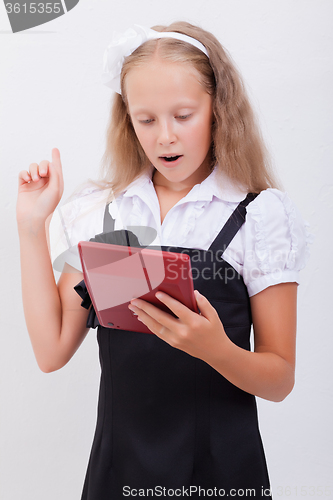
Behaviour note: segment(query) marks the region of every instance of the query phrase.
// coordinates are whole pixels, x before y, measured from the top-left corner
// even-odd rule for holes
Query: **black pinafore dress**
[[[196,499],[206,496],[242,498],[246,496],[271,498],[268,491],[270,487],[265,457],[259,430],[255,397],[232,384],[205,362],[171,346],[153,334],[149,334],[105,328],[100,325],[93,308],[89,312],[87,327],[98,328],[97,336],[100,352],[101,376],[96,429],[81,500],[119,500],[126,497],[143,496],[154,498],[173,496]],[[239,347],[250,351],[251,308],[247,289],[241,276],[221,256],[245,220],[247,204],[257,195],[249,194],[237,207],[208,250],[173,247],[162,247],[163,250],[188,253],[191,258],[194,285],[210,302],[217,311],[228,336]],[[113,231],[114,223],[106,206],[103,232],[91,240],[127,244],[129,231]],[[83,280],[74,288],[83,299],[81,306],[88,308],[91,303],[85,284]]]

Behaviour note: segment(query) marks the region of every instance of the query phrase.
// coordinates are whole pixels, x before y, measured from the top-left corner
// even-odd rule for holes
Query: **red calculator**
[[[152,333],[128,308],[130,301],[135,298],[140,298],[155,305],[161,309],[174,315],[166,306],[154,296],[158,290],[166,293],[182,303],[191,310],[198,313],[194,292],[190,258],[188,254],[171,252],[143,247],[134,247],[105,243],[80,241],[78,246],[85,282],[97,316],[101,325],[108,328],[135,331],[146,333]]]

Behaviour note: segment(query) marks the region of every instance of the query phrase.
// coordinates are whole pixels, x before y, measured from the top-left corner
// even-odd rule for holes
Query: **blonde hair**
[[[211,169],[216,163],[219,170],[224,171],[230,179],[243,186],[250,192],[258,193],[267,188],[278,186],[270,167],[269,157],[241,78],[233,62],[215,36],[199,27],[183,22],[176,22],[168,26],[154,26],[153,29],[160,32],[171,31],[185,34],[198,40],[206,47],[209,58],[200,50],[185,42],[168,38],[147,41],[137,48],[124,62],[121,75],[121,87],[122,95],[115,94],[106,135],[106,148],[101,163],[100,180],[94,183],[103,188],[111,188],[114,194],[120,193],[137,177],[152,167],[136,136],[127,108],[125,80],[128,73],[133,67],[144,65],[157,55],[160,59],[191,65],[200,73],[202,87],[212,96],[214,116],[212,130]]]

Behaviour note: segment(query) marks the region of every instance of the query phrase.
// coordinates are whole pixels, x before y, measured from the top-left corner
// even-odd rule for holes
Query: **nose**
[[[158,141],[160,145],[167,146],[176,142],[176,134],[174,129],[174,125],[171,120],[165,120],[161,122],[160,123],[159,130]]]

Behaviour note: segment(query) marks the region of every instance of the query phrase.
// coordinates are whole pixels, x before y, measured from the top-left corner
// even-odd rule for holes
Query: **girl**
[[[213,35],[188,23],[180,22],[167,27],[157,26],[151,30],[136,26],[113,41],[106,50],[103,81],[115,91],[104,161],[105,175],[97,190],[87,187],[60,213],[68,248],[61,256],[65,263],[59,282],[55,283],[48,247],[48,222],[63,194],[63,178],[59,151],[53,148],[51,161],[30,164],[30,170],[20,172],[17,217],[21,248],[22,288],[26,322],[38,364],[46,373],[66,365],[91,327],[97,327],[102,371],[96,432],[81,500],[115,500],[128,496],[171,496],[199,498],[203,496],[271,497],[265,458],[258,426],[255,395],[273,401],[282,401],[290,392],[294,385],[297,273],[305,264],[307,253],[305,224],[287,195],[277,189],[267,166],[265,150],[240,78],[230,59]],[[154,228],[156,236],[151,245],[173,252],[187,252],[191,258],[199,315],[164,293],[155,294],[177,317],[171,315],[140,299],[131,300],[129,307],[154,335],[100,327],[85,286],[76,245],[77,241],[91,239],[125,244],[129,234],[136,238],[137,245],[145,245],[143,228]],[[252,321],[254,329],[254,352],[250,350],[250,332]]]

